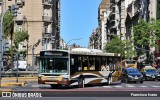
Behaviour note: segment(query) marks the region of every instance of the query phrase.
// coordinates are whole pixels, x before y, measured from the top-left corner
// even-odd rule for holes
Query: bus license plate
[[[44,82],[47,84],[57,84],[57,82]]]
[[[155,78],[155,76],[152,76],[152,78]]]

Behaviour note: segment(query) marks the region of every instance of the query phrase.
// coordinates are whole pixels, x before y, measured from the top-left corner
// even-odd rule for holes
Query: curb
[[[20,79],[38,79],[38,77],[18,77]],[[1,79],[7,79],[11,80],[12,79],[16,79],[17,77],[4,77]]]
[[[16,86],[25,86],[25,82],[20,82],[18,83],[12,82],[8,83],[2,83],[1,86],[3,87]]]

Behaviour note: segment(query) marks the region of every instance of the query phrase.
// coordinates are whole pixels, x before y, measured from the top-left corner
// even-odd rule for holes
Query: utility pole
[[[3,34],[2,31],[3,33],[3,17],[4,13],[3,10],[4,4],[4,0],[2,0],[1,8],[2,6],[1,10],[2,9],[1,13],[2,12],[1,16],[2,14],[1,18],[0,27],[0,88],[1,90],[1,85],[2,71],[1,71],[3,64],[3,60],[2,62],[3,58],[2,60],[3,56],[3,44],[2,46],[3,42],[3,36],[2,38]]]

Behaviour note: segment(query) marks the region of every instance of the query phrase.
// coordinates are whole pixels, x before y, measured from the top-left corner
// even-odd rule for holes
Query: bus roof
[[[81,48],[75,48],[70,50],[72,51],[69,53],[73,54],[86,55],[94,55],[107,56],[120,56],[120,54],[114,53],[105,53],[101,50],[95,49]]]
[[[95,49],[81,48],[73,48],[70,50],[62,50],[58,49],[48,50],[43,50],[40,52],[49,51],[58,51],[67,52],[71,54],[84,55],[94,55],[107,56],[120,56],[120,54],[114,53],[105,53],[101,50]]]

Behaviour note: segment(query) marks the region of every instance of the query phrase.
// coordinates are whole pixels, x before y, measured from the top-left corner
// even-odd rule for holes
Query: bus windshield
[[[62,74],[67,74],[68,72],[67,70],[68,66],[67,68],[68,64],[68,58],[41,58],[40,61],[40,73],[47,73]]]

